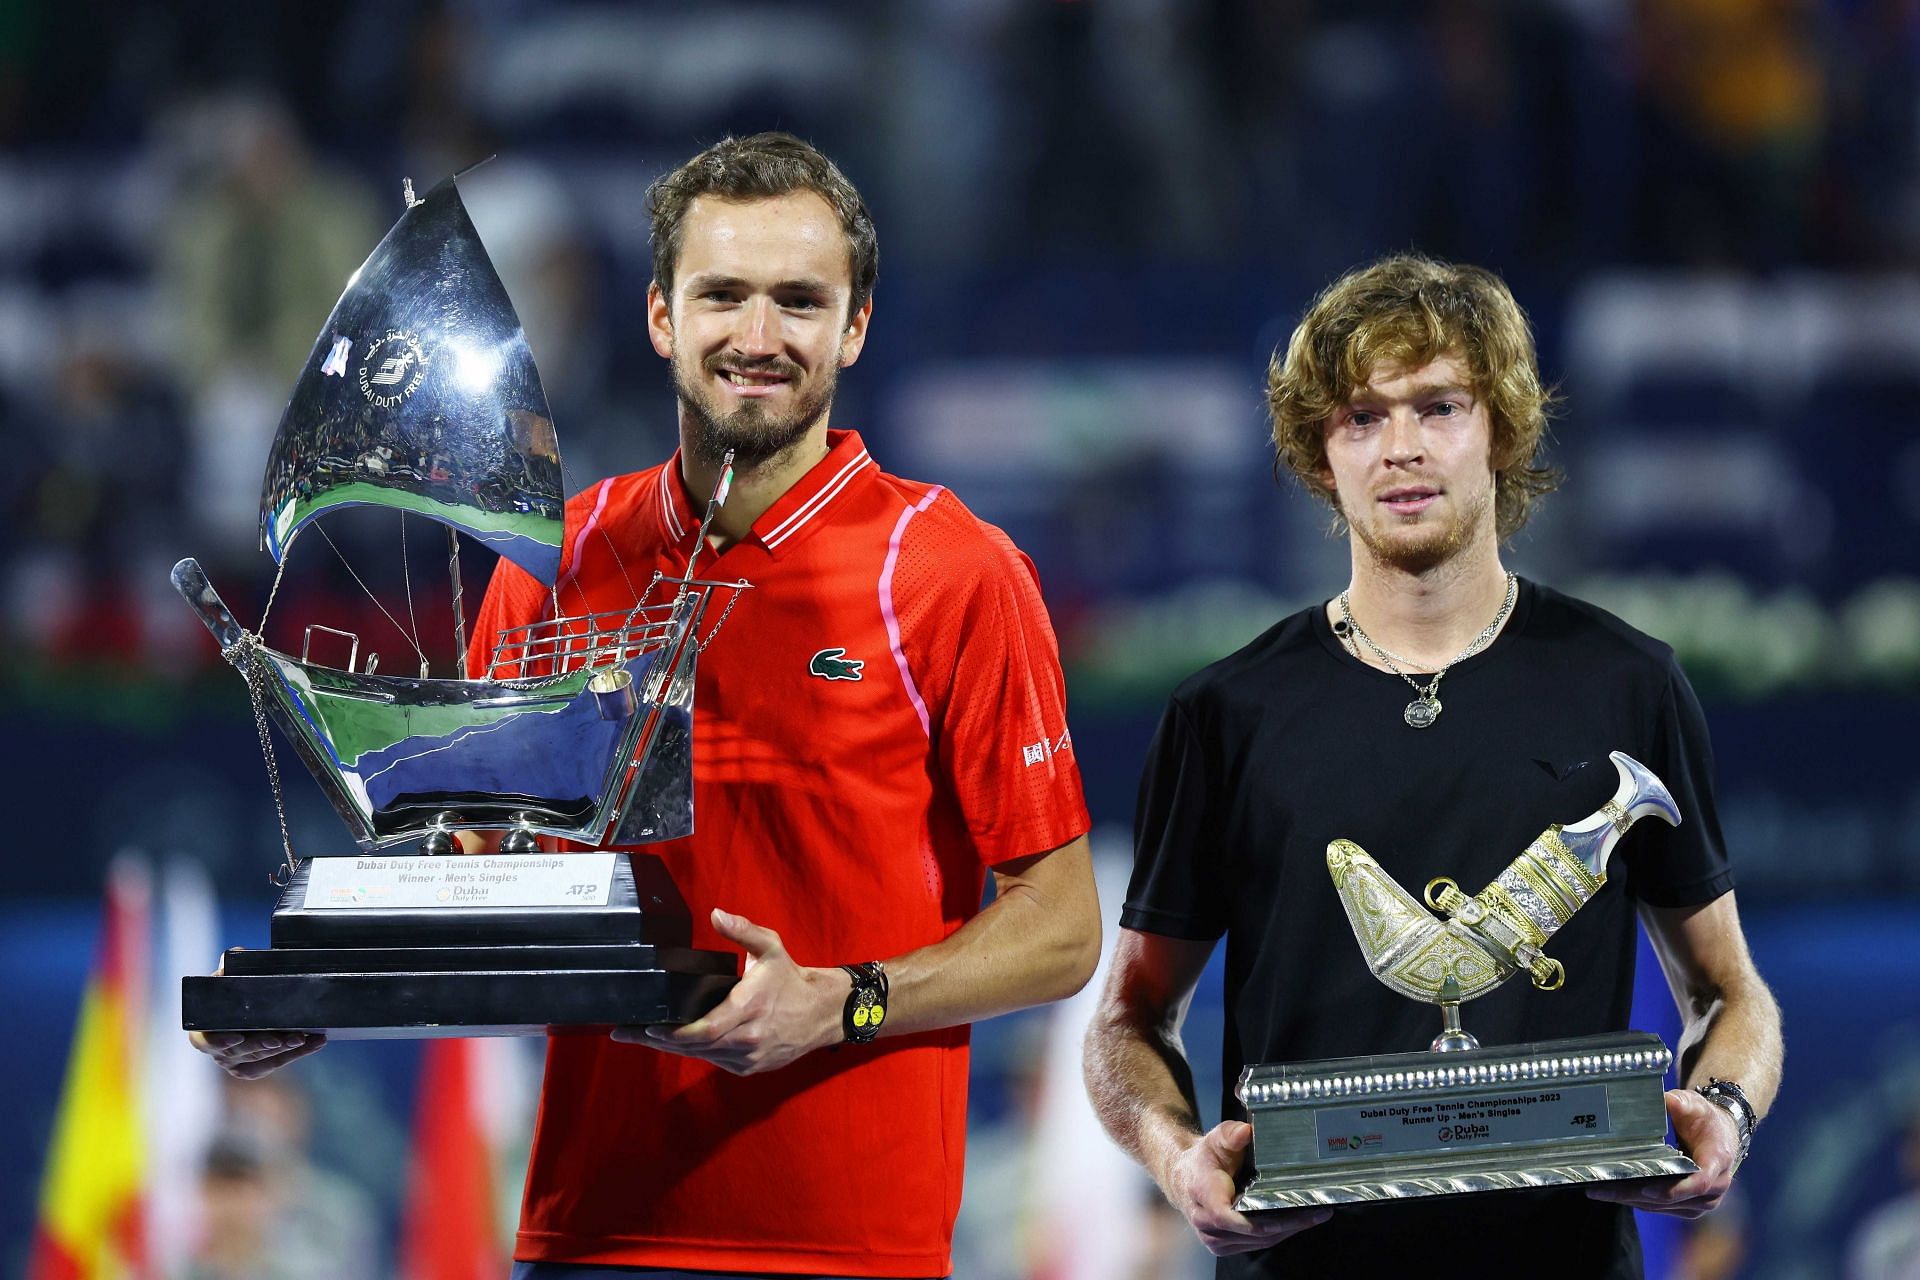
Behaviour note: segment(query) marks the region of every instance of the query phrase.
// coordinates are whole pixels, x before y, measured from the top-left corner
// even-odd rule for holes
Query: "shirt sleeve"
[[[1032,564],[999,530],[958,513],[973,528],[955,530],[956,514],[934,507],[908,525],[892,587],[909,668],[925,709],[936,769],[945,776],[980,861],[990,865],[1062,847],[1091,827],[1066,716],[1066,691],[1057,645]]]
[[[1655,722],[1646,763],[1659,775],[1673,797],[1683,821],[1675,828],[1653,818],[1638,823],[1625,839],[1621,854],[1628,868],[1627,888],[1636,898],[1655,907],[1689,907],[1708,903],[1734,888],[1734,877],[1725,849],[1714,796],[1712,751],[1704,713],[1678,662],[1669,657],[1667,682]]]
[[[499,633],[504,629],[520,626],[541,619],[549,596],[540,582],[511,561],[501,558],[497,563],[473,626],[466,661],[468,679],[478,679],[487,675]],[[527,675],[545,674],[545,668],[530,668]],[[502,671],[502,675],[517,676],[521,673],[517,669]],[[509,651],[504,657],[511,659],[516,655]]]
[[[1135,864],[1120,922],[1125,928],[1191,940],[1213,941],[1226,932],[1227,912],[1219,890],[1227,881],[1218,864],[1222,845],[1217,828],[1213,780],[1221,776],[1210,760],[1205,740],[1196,729],[1187,710],[1177,698],[1168,704],[1151,745],[1138,793],[1135,827]]]

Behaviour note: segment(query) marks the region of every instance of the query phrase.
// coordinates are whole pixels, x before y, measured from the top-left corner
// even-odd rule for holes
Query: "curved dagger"
[[[1613,797],[1588,817],[1567,826],[1551,825],[1478,894],[1469,898],[1451,879],[1439,878],[1427,885],[1426,903],[1447,918],[1437,919],[1355,843],[1339,838],[1326,847],[1329,871],[1370,969],[1383,983],[1409,997],[1431,1003],[1468,1000],[1488,992],[1524,968],[1541,989],[1557,989],[1565,976],[1560,964],[1543,953],[1544,943],[1605,883],[1608,860],[1623,834],[1639,819],[1653,816],[1677,827],[1682,818],[1669,792],[1656,774],[1622,752],[1610,753],[1620,781]]]

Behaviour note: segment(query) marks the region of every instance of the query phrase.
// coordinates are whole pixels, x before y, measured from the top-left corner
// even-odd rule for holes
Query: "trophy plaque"
[[[524,330],[450,178],[420,200],[407,183],[405,213],[351,279],[318,337],[277,431],[263,485],[260,539],[283,573],[297,534],[343,506],[384,507],[400,513],[393,553],[404,563],[409,516],[446,526],[456,671],[435,677],[417,635],[374,597],[410,650],[399,672],[384,671],[351,631],[310,624],[297,658],[240,625],[192,558],[175,565],[173,581],[246,681],[280,820],[284,854],[268,950],[229,949],[216,976],[183,978],[185,1029],[318,1031],[340,1038],[539,1033],[555,1027],[688,1022],[717,1004],[736,979],[734,955],[692,949],[690,913],[657,858],[608,848],[687,836],[694,827],[690,753],[697,658],[748,583],[653,575],[624,610],[563,616],[558,585],[564,512],[557,438]],[[467,679],[459,555],[463,534],[510,560],[549,589],[546,619],[480,639],[490,661],[480,678]],[[356,850],[341,856],[296,857],[288,831],[269,721],[274,722],[348,827]],[[729,465],[707,507],[695,556],[732,480]],[[491,852],[461,856],[458,832],[484,832]],[[337,661],[333,666],[312,656],[317,641]],[[555,852],[555,840],[590,850]]]
[[[1602,809],[1573,825],[1550,827],[1477,895],[1469,897],[1445,877],[1427,885],[1425,908],[1352,841],[1336,840],[1327,849],[1329,871],[1372,972],[1395,992],[1440,1006],[1443,1027],[1428,1050],[1246,1067],[1236,1087],[1254,1129],[1249,1174],[1235,1203],[1238,1210],[1283,1209],[1688,1174],[1698,1166],[1668,1143],[1664,1080],[1673,1056],[1656,1035],[1630,1032],[1485,1048],[1461,1026],[1459,1006],[1524,970],[1542,991],[1561,987],[1565,970],[1542,950],[1548,938],[1603,886],[1612,849],[1635,821],[1652,815],[1676,826],[1681,817],[1664,783],[1637,761],[1614,751],[1619,787]]]

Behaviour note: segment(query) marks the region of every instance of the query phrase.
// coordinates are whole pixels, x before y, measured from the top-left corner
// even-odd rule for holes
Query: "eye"
[[[1452,401],[1441,401],[1429,406],[1427,412],[1431,415],[1446,418],[1457,416],[1464,412],[1464,407]]]
[[[1345,416],[1343,425],[1355,429],[1367,429],[1378,423],[1377,415],[1363,410],[1349,410]]]
[[[803,296],[788,297],[781,305],[786,309],[796,311],[817,311],[825,304],[820,299],[810,296]]]

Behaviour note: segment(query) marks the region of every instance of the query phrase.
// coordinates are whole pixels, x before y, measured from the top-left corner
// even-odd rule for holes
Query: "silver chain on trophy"
[[[241,671],[248,689],[283,844],[284,862],[269,875],[269,881],[276,887],[285,888],[298,868],[298,860],[292,848],[276,754],[273,747],[261,682],[265,677],[252,651],[263,643],[258,633],[243,633],[243,637],[221,656]],[[276,593],[279,580],[277,575],[274,586]]]
[[[1408,725],[1417,729],[1429,727],[1438,719],[1443,707],[1436,694],[1441,681],[1451,667],[1481,651],[1496,635],[1510,614],[1517,599],[1517,576],[1508,571],[1503,602],[1493,620],[1459,653],[1442,666],[1424,687],[1401,667],[1418,667],[1416,663],[1388,652],[1376,643],[1353,618],[1350,611],[1349,592],[1343,591],[1337,601],[1341,618],[1333,625],[1335,633],[1359,657],[1354,641],[1364,644],[1392,673],[1405,681],[1419,695],[1404,709],[1403,718]]]

